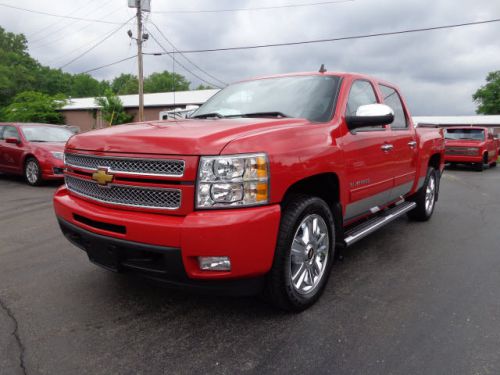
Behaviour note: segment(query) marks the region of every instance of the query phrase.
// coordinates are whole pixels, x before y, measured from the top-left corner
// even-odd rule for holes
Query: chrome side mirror
[[[390,124],[394,121],[394,111],[388,106],[384,104],[370,104],[368,105],[364,105],[359,107],[356,112],[356,115],[352,116],[346,116],[346,121],[349,129],[352,130],[357,128],[378,126]]]

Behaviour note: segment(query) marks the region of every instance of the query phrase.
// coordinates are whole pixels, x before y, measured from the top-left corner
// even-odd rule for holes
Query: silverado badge
[[[109,173],[107,170],[103,169],[99,169],[98,171],[92,174],[92,179],[102,186],[106,186],[109,183],[113,182],[114,176],[114,175]]]

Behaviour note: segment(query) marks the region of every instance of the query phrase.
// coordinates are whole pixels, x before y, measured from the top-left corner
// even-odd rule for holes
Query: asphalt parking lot
[[[301,314],[291,315],[275,311],[257,298],[232,299],[201,296],[166,290],[130,276],[114,275],[89,263],[85,254],[68,243],[59,232],[52,209],[51,197],[57,185],[31,188],[17,178],[0,176],[0,374],[204,374],[208,373],[359,374],[499,374],[500,367],[500,167],[480,173],[464,169],[446,171],[442,181],[441,196],[434,217],[428,223],[416,223],[401,219],[349,249],[344,260],[335,265],[325,293],[319,303]]]

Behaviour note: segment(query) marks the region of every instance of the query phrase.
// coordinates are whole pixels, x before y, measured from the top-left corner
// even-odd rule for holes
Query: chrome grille
[[[445,154],[450,155],[460,155],[477,156],[479,151],[477,148],[473,148],[463,147],[455,146],[457,147],[446,147],[445,152]]]
[[[109,172],[143,175],[150,175],[172,177],[182,177],[184,173],[185,163],[183,160],[161,159],[146,159],[124,158],[102,157],[65,153],[65,162],[67,166],[89,170],[96,170],[99,168],[109,168]]]
[[[100,187],[96,182],[67,175],[65,175],[65,181],[67,186],[70,191],[78,195],[98,201],[110,204],[137,207],[172,210],[180,208],[181,203],[181,191],[177,189],[156,188],[111,184],[105,187]]]

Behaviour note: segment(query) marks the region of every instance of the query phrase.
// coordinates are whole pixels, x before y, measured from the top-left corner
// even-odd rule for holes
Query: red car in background
[[[63,172],[64,168],[63,157],[63,152],[66,141],[75,133],[65,127],[56,125],[40,124],[18,123],[0,123],[0,172],[12,174],[23,175],[27,183],[34,186],[40,185],[45,180],[63,179]]]
[[[452,127],[446,129],[445,136],[446,143],[445,162],[453,165],[458,164],[472,164],[478,171],[483,171],[485,164],[491,167],[495,167],[499,154],[498,141],[493,134],[488,132],[488,128],[482,127]]]

